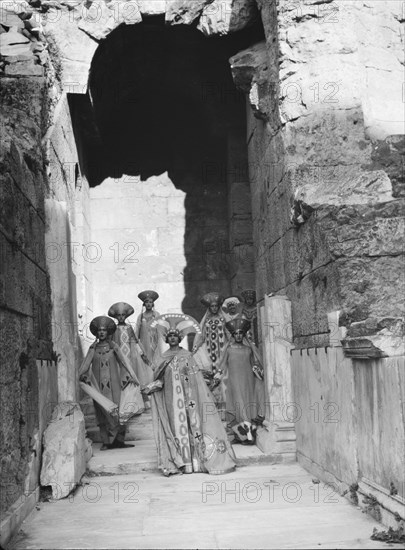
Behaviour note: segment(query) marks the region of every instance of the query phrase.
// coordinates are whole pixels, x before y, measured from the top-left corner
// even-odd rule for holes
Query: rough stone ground
[[[370,540],[373,528],[383,529],[380,525],[322,483],[314,483],[310,475],[297,464],[256,464],[239,466],[235,472],[221,476],[211,476],[204,474],[183,475],[166,478],[154,469],[118,475],[105,475],[83,478],[83,483],[70,498],[57,501],[40,503],[24,523],[20,532],[9,547],[15,549],[57,549],[114,548],[118,549],[199,548],[375,548],[396,546]],[[103,454],[106,463],[114,460],[122,464],[134,448],[101,453],[96,451],[94,459],[100,463]],[[145,458],[152,450],[147,442],[144,446]]]

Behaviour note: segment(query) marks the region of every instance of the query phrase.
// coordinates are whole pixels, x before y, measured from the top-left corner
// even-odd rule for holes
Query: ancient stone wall
[[[248,93],[251,106],[248,125],[249,161],[253,207],[256,277],[259,299],[267,292],[286,294],[292,301],[294,342],[299,347],[322,345],[329,342],[328,312],[340,310],[339,324],[347,328],[347,337],[372,337],[382,331],[392,337],[396,355],[403,350],[396,339],[403,330],[403,305],[397,296],[403,292],[403,249],[402,245],[404,180],[403,163],[404,130],[402,116],[403,37],[400,22],[403,17],[400,2],[315,2],[308,0],[294,5],[288,2],[260,3],[267,41],[237,55],[231,61],[235,82]],[[370,33],[374,36],[373,45],[369,44]]]
[[[374,483],[383,499],[403,483],[401,462],[404,441],[396,436],[396,451],[387,449],[386,434],[403,432],[401,357],[403,353],[403,280],[404,134],[403,115],[403,35],[401,26],[404,16],[401,2],[305,2],[259,2],[267,40],[239,53],[230,60],[235,82],[247,94],[251,108],[248,114],[248,142],[257,291],[260,300],[267,293],[286,295],[292,304],[292,338],[297,350],[293,352],[292,386],[293,410],[302,412],[295,421],[298,457],[310,469],[324,479],[351,484]],[[281,332],[280,342],[291,329],[287,326]],[[372,359],[389,355],[387,359]]]
[[[86,270],[92,258],[87,238],[89,234],[88,205],[88,185],[86,180],[80,173],[78,156],[67,97],[63,93],[54,112],[53,123],[44,139],[47,149],[49,188],[45,202],[47,226],[46,231],[46,256],[52,291],[52,335],[55,352],[58,358],[58,375],[59,397],[61,401],[75,401],[77,394],[77,366],[83,355],[78,331],[84,330],[88,314],[87,298],[90,294],[88,282],[90,275]],[[77,307],[78,291],[81,298],[79,312]]]
[[[97,248],[98,255],[93,264],[93,303],[96,314],[105,314],[111,304],[117,301],[129,301],[140,314],[142,304],[136,296],[141,291],[148,288],[154,288],[160,296],[155,308],[162,313],[185,311],[198,318],[201,316],[199,298],[212,287],[229,295],[229,266],[222,253],[216,252],[210,244],[215,243],[221,238],[224,243],[227,239],[227,220],[226,187],[222,191],[218,190],[216,203],[204,201],[198,189],[200,182],[196,180],[193,187],[189,179],[189,196],[181,189],[177,189],[166,173],[141,182],[139,178],[124,176],[119,180],[107,180],[90,191],[90,198],[92,225],[92,240]],[[135,315],[129,321],[136,322]]]
[[[1,489],[2,539],[3,543],[18,523],[29,512],[38,496],[42,433],[59,398],[74,399],[76,387],[76,365],[80,355],[75,337],[77,332],[75,283],[72,271],[71,243],[74,238],[71,230],[77,201],[82,202],[75,187],[78,176],[77,155],[73,137],[66,95],[61,93],[61,75],[57,49],[52,42],[45,44],[37,14],[25,4],[15,6],[1,4],[1,80],[0,115],[2,139],[1,148],[1,339],[2,368],[1,393],[2,410],[1,423],[1,442],[2,484]]]
[[[227,167],[228,195],[229,239],[229,246],[225,247],[223,251],[228,251],[232,292],[238,295],[244,289],[255,287],[255,279],[253,255],[253,233],[247,151],[246,144],[246,127],[242,123],[239,127],[233,128],[228,137],[227,157],[226,161]]]
[[[290,411],[295,422],[297,437],[298,458],[305,467],[331,484],[337,492],[347,492],[354,501],[358,498],[361,504],[362,497],[356,493],[362,484],[377,490],[378,499],[390,494],[394,497],[391,503],[385,503],[388,510],[396,505],[396,496],[404,499],[404,472],[401,458],[405,451],[403,405],[404,387],[404,357],[392,357],[370,361],[346,359],[341,347],[300,350],[292,351],[292,381],[296,407]],[[393,517],[390,523],[396,527]]]
[[[1,399],[2,406],[0,440],[2,477],[0,495],[0,509],[3,513],[23,492],[28,463],[35,434],[38,430],[38,385],[36,359],[50,360],[52,351],[50,327],[50,288],[45,259],[45,225],[44,196],[46,192],[46,174],[41,139],[44,133],[43,114],[46,107],[46,84],[43,77],[17,78],[10,76],[1,79],[0,111],[2,138],[1,148],[0,225],[1,253],[0,304],[1,326]]]

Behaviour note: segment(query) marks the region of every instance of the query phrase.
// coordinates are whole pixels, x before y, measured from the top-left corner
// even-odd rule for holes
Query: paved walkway
[[[379,548],[396,546],[370,541],[373,527],[381,529],[380,525],[321,483],[313,483],[310,475],[297,464],[273,465],[263,463],[239,467],[235,472],[221,476],[211,476],[204,474],[180,475],[166,478],[156,471],[140,471],[124,475],[88,477],[70,498],[59,501],[40,504],[23,524],[21,532],[13,542],[12,549],[90,549],[231,548]]]

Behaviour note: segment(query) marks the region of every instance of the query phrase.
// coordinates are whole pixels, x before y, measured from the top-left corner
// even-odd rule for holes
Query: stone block
[[[266,45],[265,42],[261,42],[249,48],[238,53],[229,60],[234,81],[237,87],[246,93],[249,93],[253,82],[257,79],[260,72],[266,70],[268,61]]]
[[[137,0],[138,5],[140,11],[142,15],[153,15],[164,14],[166,9],[166,0]]]
[[[205,6],[211,3],[211,0],[166,0],[166,12],[165,19],[168,24],[185,24],[190,25],[198,18]]]
[[[245,219],[241,218],[232,219],[230,223],[230,238],[233,245],[237,245],[252,244],[252,222],[250,217],[245,217]]]
[[[246,215],[251,213],[250,189],[248,181],[244,182],[235,182],[230,186],[229,191],[230,203],[231,211],[232,215]]]
[[[35,64],[34,60],[28,60],[24,61],[17,61],[13,63],[9,64],[5,67],[5,76],[38,76],[40,77],[44,75],[44,70],[42,66]]]
[[[22,29],[24,26],[23,20],[13,10],[9,10],[6,6],[2,7],[0,13],[0,21],[1,25],[15,29]]]
[[[238,31],[250,25],[256,21],[258,16],[258,12],[255,0],[215,0],[204,8],[201,14],[197,28],[207,36],[218,35],[224,35]]]
[[[135,0],[131,0],[127,2],[116,0],[107,4],[102,0],[100,1],[97,0],[87,5],[83,4],[81,12],[82,16],[78,24],[78,27],[96,40],[101,40],[106,38],[110,32],[123,23],[128,24],[135,24],[142,20],[138,5]]]
[[[53,413],[50,422],[43,435],[43,444],[44,448],[40,480],[42,486],[52,486],[52,498],[59,499],[66,497],[76,487],[85,471],[86,467],[86,456],[85,423],[83,414],[78,404],[71,402],[63,402],[58,404]]]
[[[54,41],[59,50],[62,68],[63,80],[62,85],[65,92],[70,93],[85,94],[87,90],[88,75],[91,62],[98,45],[97,41],[78,28],[77,19],[79,17],[77,11],[63,10],[51,7],[47,13],[47,19],[44,25],[44,33],[46,38],[51,37],[51,41]]]

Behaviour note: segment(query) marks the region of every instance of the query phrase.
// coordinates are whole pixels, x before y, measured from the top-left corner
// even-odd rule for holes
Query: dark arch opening
[[[236,290],[231,282],[232,270],[229,246],[229,145],[233,135],[245,141],[245,97],[233,84],[228,59],[235,53],[263,39],[263,29],[260,21],[245,30],[220,38],[207,38],[193,26],[166,26],[161,17],[151,17],[136,26],[120,26],[101,43],[92,62],[89,81],[90,96],[73,96],[69,98],[82,172],[93,188],[108,177],[119,178],[124,175],[140,176],[142,180],[166,172],[176,188],[185,192],[186,227],[183,244],[188,266],[184,270],[185,297],[182,306],[182,310],[200,318],[202,309],[198,300],[203,292],[216,289],[226,293]],[[247,163],[241,157],[239,179],[247,178]]]

